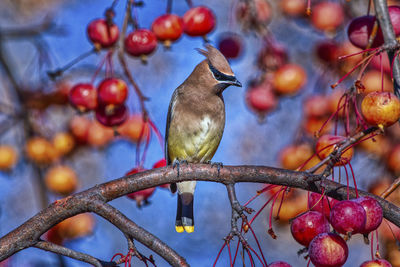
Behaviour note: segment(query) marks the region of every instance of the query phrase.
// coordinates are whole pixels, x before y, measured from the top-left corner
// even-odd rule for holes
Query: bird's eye
[[[216,80],[223,80],[224,76],[224,75],[217,70],[213,65],[209,63],[209,67],[211,71],[213,74],[213,75]]]
[[[215,72],[213,73],[216,80],[221,80],[223,78],[221,74],[217,72]]]

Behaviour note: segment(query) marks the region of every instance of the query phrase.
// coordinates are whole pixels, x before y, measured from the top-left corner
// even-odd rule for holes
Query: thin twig
[[[93,265],[94,266],[100,267],[113,266],[118,266],[113,262],[105,262],[98,259],[90,255],[72,250],[63,246],[58,245],[50,242],[40,240],[33,246],[35,247],[43,250],[52,252],[72,258],[83,262],[86,262]]]
[[[400,185],[400,177],[398,177],[384,192],[379,196],[384,199],[385,199],[397,189]]]

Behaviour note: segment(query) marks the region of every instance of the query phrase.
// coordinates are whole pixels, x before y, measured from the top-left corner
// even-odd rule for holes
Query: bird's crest
[[[219,71],[227,75],[234,75],[232,71],[228,62],[222,53],[217,49],[211,45],[206,43],[205,48],[208,50],[201,49],[197,49],[198,52],[206,57],[209,63],[215,68]]]

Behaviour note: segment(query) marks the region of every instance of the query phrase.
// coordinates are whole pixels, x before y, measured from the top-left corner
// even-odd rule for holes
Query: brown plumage
[[[225,122],[225,108],[222,93],[229,85],[242,86],[235,77],[225,57],[215,48],[210,45],[206,45],[206,50],[199,49],[200,53],[206,56],[206,59],[199,63],[190,75],[179,87],[175,89],[170,102],[167,119],[166,134],[166,158],[168,164],[175,163],[185,160],[192,163],[202,163],[210,161],[217,149],[223,134]],[[176,230],[179,232],[193,232],[194,228],[193,209],[193,195],[196,183],[194,182],[183,182],[171,186],[172,191],[178,190],[178,205],[176,221]]]

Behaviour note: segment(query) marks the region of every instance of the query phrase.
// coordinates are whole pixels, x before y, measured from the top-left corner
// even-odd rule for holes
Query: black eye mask
[[[208,65],[211,71],[212,72],[215,79],[221,82],[232,82],[236,81],[236,80],[235,76],[231,75],[228,75],[224,74],[216,69],[208,60]]]

